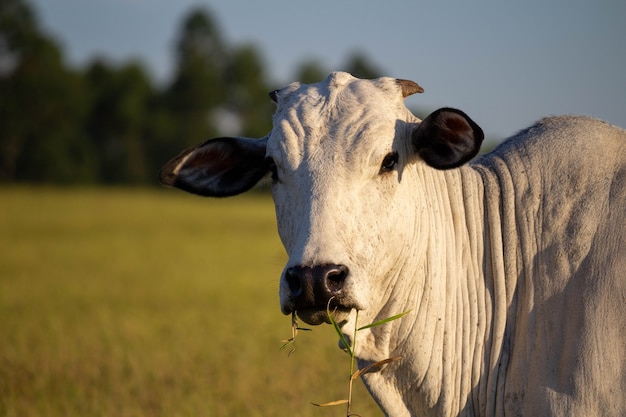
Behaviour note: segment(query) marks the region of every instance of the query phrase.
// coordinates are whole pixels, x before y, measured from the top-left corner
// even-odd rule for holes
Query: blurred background
[[[310,82],[321,81],[330,70],[345,70],[363,78],[385,75],[416,80],[427,92],[408,101],[419,117],[443,105],[462,108],[483,127],[491,143],[507,137],[543,116],[562,113],[587,114],[626,127],[626,24],[626,3],[620,0],[580,1],[533,1],[508,4],[492,1],[478,6],[464,2],[422,4],[415,1],[320,1],[304,3],[273,0],[260,2],[180,0],[1,0],[0,5],[0,182],[126,184],[155,184],[155,174],[162,163],[183,148],[217,135],[263,136],[269,129],[273,107],[267,98],[267,92],[295,80]]]
[[[407,98],[408,105],[420,118],[443,105],[462,109],[484,128],[490,146],[548,114],[587,114],[626,127],[626,4],[623,0],[490,2],[349,1],[131,0],[0,0],[0,416],[7,416],[345,416],[344,408],[316,408],[309,403],[346,399],[349,363],[329,325],[299,334],[295,354],[279,348],[291,335],[291,319],[279,313],[278,280],[286,258],[277,236],[271,196],[260,191],[229,199],[210,200],[155,187],[159,166],[183,149],[217,135],[263,136],[270,128],[273,107],[266,93],[292,81],[317,82],[336,69],[367,78],[383,75],[412,79],[424,87],[426,93]],[[380,412],[360,384],[356,388],[352,410],[362,416],[379,416]]]

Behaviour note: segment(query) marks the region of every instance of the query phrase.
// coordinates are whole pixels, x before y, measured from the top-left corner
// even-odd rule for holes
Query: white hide
[[[344,73],[332,73],[327,80],[313,85],[293,84],[271,95],[278,102],[271,133],[262,140],[223,138],[189,149],[168,163],[161,172],[162,182],[204,195],[227,197],[247,190],[269,170],[274,170],[272,192],[276,207],[279,234],[289,256],[280,287],[281,308],[285,314],[297,310],[294,284],[287,279],[289,268],[332,264],[346,266],[337,318],[347,336],[354,334],[356,309],[360,326],[411,310],[404,318],[356,333],[359,367],[391,357],[402,358],[362,377],[366,385],[387,416],[585,416],[626,416],[626,131],[591,118],[563,116],[544,119],[505,142],[493,152],[459,168],[440,170],[413,140],[417,131],[430,138],[431,127],[449,139],[449,127],[470,130],[458,114],[445,122],[429,115],[422,123],[405,108],[403,96],[422,89],[391,78],[360,80]],[[297,314],[310,324],[323,323],[326,309],[312,302],[313,308]],[[392,170],[380,168],[390,154],[397,153],[398,161]]]
[[[337,72],[325,82],[310,86],[294,84],[279,93],[278,108],[266,150],[278,168],[278,178],[273,187],[280,236],[290,257],[287,266],[332,263],[347,265],[351,271],[345,289],[359,310],[361,325],[411,309],[412,313],[399,321],[358,333],[360,365],[398,355],[403,359],[363,378],[367,386],[388,416],[456,415],[505,416],[593,416],[626,415],[626,370],[626,252],[624,230],[626,226],[626,133],[602,122],[580,117],[552,117],[517,135],[492,154],[459,169],[440,171],[425,165],[412,151],[409,136],[412,124],[420,122],[405,108],[396,80],[361,81]],[[400,153],[399,169],[380,176],[380,162],[392,150]],[[289,304],[289,289],[283,278],[281,285],[281,306]],[[353,334],[354,310],[343,326],[347,335]]]

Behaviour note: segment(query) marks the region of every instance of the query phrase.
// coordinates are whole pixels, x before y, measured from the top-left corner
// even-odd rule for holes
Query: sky
[[[559,114],[586,114],[626,128],[626,1],[622,0],[427,1],[411,0],[314,0],[205,1],[191,0],[31,0],[43,27],[57,39],[70,63],[79,67],[98,55],[119,63],[137,58],[143,63],[156,81],[165,82],[172,72],[174,61],[173,46],[182,20],[193,7],[204,6],[217,21],[225,41],[231,46],[253,44],[258,48],[273,83],[280,87],[290,83],[299,63],[314,59],[330,70],[339,68],[354,51],[361,52],[386,75],[416,81],[425,89],[425,93],[407,98],[410,107],[434,110],[442,106],[456,107],[468,113],[484,130],[488,138],[498,139],[509,136],[545,116]]]

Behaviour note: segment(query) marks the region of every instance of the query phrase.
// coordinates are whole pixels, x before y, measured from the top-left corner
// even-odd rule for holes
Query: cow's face
[[[427,164],[438,169],[452,168],[464,163],[476,154],[482,140],[481,129],[463,113],[452,109],[440,109],[421,122],[405,108],[403,98],[422,89],[413,82],[388,78],[360,80],[344,73],[335,73],[323,82],[311,85],[294,84],[270,95],[277,105],[272,132],[261,140],[225,138],[216,139],[182,153],[163,168],[161,178],[164,183],[203,195],[226,196],[246,191],[268,173],[272,178],[272,192],[276,208],[279,235],[290,258],[281,276],[280,291],[281,309],[286,315],[295,311],[308,324],[317,324],[327,321],[327,307],[334,311],[338,322],[353,310],[379,310],[391,293],[394,280],[406,256],[407,248],[419,245],[421,228],[414,213],[423,203],[415,173],[417,164]]]
[[[404,169],[411,160],[414,153],[409,140],[412,127],[419,122],[404,106],[400,86],[395,79],[384,79],[377,82],[358,80],[346,74],[336,74],[325,82],[313,85],[294,84],[274,94],[278,106],[265,154],[272,172],[272,192],[276,208],[279,235],[290,257],[281,277],[280,292],[281,308],[284,313],[296,311],[303,320],[311,324],[318,324],[327,319],[327,306],[340,315],[354,309],[367,309],[381,291],[379,287],[397,262],[398,256],[409,237],[403,214],[408,205],[402,191],[408,184],[402,178]]]

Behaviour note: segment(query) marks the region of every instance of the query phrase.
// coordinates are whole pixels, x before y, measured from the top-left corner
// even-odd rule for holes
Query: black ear
[[[269,172],[269,166],[265,159],[267,137],[262,139],[236,138],[219,138],[210,140],[200,145],[186,150],[165,164],[160,172],[160,180],[162,184],[178,188],[199,195],[215,197],[222,197],[231,196],[242,193],[250,189]]]
[[[418,154],[427,164],[437,169],[448,169],[457,167],[467,162],[475,156],[479,150],[484,137],[482,129],[462,111],[451,108],[441,108],[427,116],[414,130],[412,136],[412,142]]]

